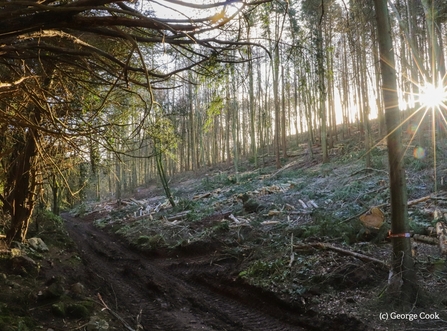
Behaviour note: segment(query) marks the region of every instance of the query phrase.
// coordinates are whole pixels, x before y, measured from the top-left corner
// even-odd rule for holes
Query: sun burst
[[[445,107],[447,100],[447,86],[444,86],[443,80],[439,79],[438,83],[432,84],[434,83],[426,82],[420,89],[419,98],[418,100],[421,106],[421,107],[425,107],[431,109],[439,109]]]

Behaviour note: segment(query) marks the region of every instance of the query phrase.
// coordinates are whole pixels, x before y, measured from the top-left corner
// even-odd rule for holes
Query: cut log
[[[439,245],[439,241],[438,238],[436,238],[424,235],[416,234],[414,234],[413,239],[416,241],[422,242],[428,244],[435,245]]]
[[[170,222],[181,219],[185,218],[191,211],[192,210],[187,210],[185,211],[184,211],[175,215],[170,216],[165,219]]]
[[[376,207],[372,207],[368,212],[360,216],[359,218],[363,225],[368,228],[379,229],[382,225],[384,222],[385,218],[384,214],[380,209]]]
[[[436,232],[438,237],[440,250],[441,250],[441,254],[446,255],[447,255],[447,227],[445,223],[441,222],[437,222],[436,225]]]

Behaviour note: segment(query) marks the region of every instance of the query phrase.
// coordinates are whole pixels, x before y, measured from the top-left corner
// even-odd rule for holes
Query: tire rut
[[[303,313],[298,310],[283,311],[274,300],[268,302],[269,296],[262,298],[250,288],[245,288],[241,285],[233,286],[229,279],[221,279],[205,274],[201,270],[184,273],[179,270],[171,270],[167,261],[158,262],[154,259],[132,250],[112,236],[94,227],[92,223],[64,215],[67,230],[77,246],[86,268],[86,274],[95,290],[101,293],[106,302],[129,321],[135,319],[138,313],[142,310],[142,319],[141,323],[145,330],[183,331],[187,330],[266,331],[297,331],[314,329],[305,326],[309,324],[296,317]]]

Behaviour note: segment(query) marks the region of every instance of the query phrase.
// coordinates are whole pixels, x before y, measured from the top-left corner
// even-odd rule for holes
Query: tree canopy
[[[234,1],[198,4],[169,0],[158,3],[178,11],[173,6],[199,10],[198,18],[189,17],[185,9],[177,19],[158,18],[149,1],[140,3],[108,0],[81,0],[51,1],[0,1],[0,126],[4,133],[0,147],[2,158],[4,192],[0,197],[5,212],[11,216],[11,227],[7,233],[8,241],[25,238],[28,221],[32,213],[39,185],[49,173],[61,172],[61,161],[69,157],[70,152],[88,146],[88,141],[93,140],[109,149],[118,150],[115,135],[126,122],[122,117],[132,118],[131,107],[138,107],[139,117],[134,119],[134,134],[144,128],[150,110],[154,102],[153,89],[166,88],[163,82],[185,70],[207,70],[207,65],[223,61],[235,61],[234,55],[227,52],[248,43],[241,40],[242,20],[232,20],[243,11],[264,1],[249,3]],[[181,65],[170,65],[174,58],[181,58]],[[128,100],[132,98],[138,100],[131,105]],[[104,112],[107,108],[116,110]]]

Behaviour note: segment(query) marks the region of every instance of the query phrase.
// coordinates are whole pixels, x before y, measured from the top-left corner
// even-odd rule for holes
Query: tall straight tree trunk
[[[237,103],[236,102],[232,102],[230,106],[232,114],[232,127],[233,149],[233,160],[235,176],[237,182],[238,182],[239,174],[238,175],[239,165],[239,118],[238,114]],[[236,89],[236,84],[232,83],[233,91],[233,95],[235,96],[237,92]]]
[[[265,100],[266,96],[266,94],[262,87],[262,79],[258,78],[258,91],[257,95],[259,100],[258,120],[259,148],[260,148],[262,152],[260,153],[265,153],[265,129],[266,127],[265,116],[267,104]],[[258,61],[257,66],[257,75],[258,77],[262,77],[260,61]],[[264,95],[264,102],[262,102],[263,98]]]
[[[303,132],[302,127],[302,115],[301,108],[302,107],[298,108],[298,89],[297,76],[298,75],[294,74],[294,80],[293,84],[294,88],[294,98],[293,96],[294,104],[294,117],[295,115],[294,123],[296,134],[296,142],[298,148],[300,142],[299,135],[299,134]],[[300,119],[300,129],[298,126],[298,119]]]
[[[225,101],[226,125],[226,139],[225,143],[227,152],[227,164],[230,165],[231,163],[232,158],[231,154],[230,133],[230,122],[232,121],[231,116],[230,95],[230,84],[229,73],[226,78],[226,87],[225,92],[226,90]]]
[[[327,113],[329,117],[329,134],[328,132],[329,140],[329,148],[334,148],[334,141],[336,133],[336,119],[334,97],[334,85],[333,56],[333,51],[332,47],[327,47],[326,52],[327,79],[327,102],[328,109]],[[329,16],[329,20],[325,26],[326,45],[331,45],[332,41],[332,34],[333,26],[331,16]]]
[[[284,69],[284,64],[281,68],[282,82],[282,91],[281,95],[282,99],[281,105],[282,103],[281,110],[281,145],[283,152],[283,157],[286,158],[287,156],[287,143],[286,122],[286,98],[285,93],[286,87],[286,81]]]
[[[373,56],[374,62],[375,78],[376,100],[376,104],[378,112],[379,136],[381,138],[385,131],[385,125],[384,114],[382,106],[382,100],[380,96],[380,71],[379,54],[378,47],[376,39],[376,32],[374,27],[371,32],[372,34],[371,36],[373,40]]]
[[[118,202],[118,205],[121,205],[122,191],[122,174],[121,161],[117,155],[115,155],[115,186],[116,184],[115,192],[116,198]]]
[[[305,93],[303,90],[303,98],[305,106],[305,115],[307,123],[308,137],[307,142],[308,140],[308,150],[309,160],[313,160],[313,151],[312,146],[314,139],[314,138],[311,114],[311,98],[310,91],[307,90]]]
[[[276,44],[274,51],[274,56],[272,65],[273,67],[273,91],[275,115],[275,132],[274,130],[275,154],[276,166],[278,169],[281,168],[280,151],[281,146],[280,137],[280,115],[279,92],[279,63],[280,59],[279,54],[279,43]]]
[[[325,80],[324,59],[323,44],[322,23],[320,22],[317,29],[317,61],[318,65],[319,97],[319,109],[321,121],[321,145],[322,151],[323,163],[329,162],[328,150],[327,143],[327,122],[326,99],[326,94],[325,85],[324,78]]]
[[[391,270],[389,278],[388,291],[390,298],[395,298],[405,307],[413,304],[418,295],[415,270],[411,251],[407,207],[407,194],[403,158],[404,154],[401,142],[400,113],[398,106],[398,100],[395,65],[387,0],[374,0],[377,21],[380,55],[380,63],[382,75],[382,89],[387,130],[387,141],[390,175],[391,221],[391,237],[393,249]]]
[[[257,151],[256,139],[255,120],[256,119],[255,112],[255,107],[254,102],[255,104],[254,91],[254,72],[253,67],[252,48],[250,45],[248,48],[249,62],[248,61],[249,80],[249,101],[250,123],[250,136],[251,154],[253,158],[254,167],[256,168],[258,166]]]
[[[445,68],[444,57],[443,52],[438,41],[438,36],[437,21],[438,15],[434,0],[421,0],[424,10],[427,23],[428,37],[430,49],[429,53],[431,62],[431,73],[433,82],[437,83],[438,78],[443,79],[445,74]]]
[[[362,102],[363,118],[363,124],[365,136],[364,137],[365,144],[366,158],[365,166],[368,168],[372,167],[371,155],[370,151],[371,145],[370,120],[369,122],[370,109],[368,93],[368,85],[366,76],[368,68],[367,70],[366,56],[365,52],[360,52],[359,57],[360,55],[360,61],[359,65],[360,71],[360,77],[362,93],[362,99],[361,97]],[[362,40],[362,44],[366,44],[364,40],[364,36],[360,39]]]
[[[347,77],[349,73],[347,54],[347,48],[346,46],[347,40],[344,36],[343,41],[343,70],[344,74],[342,77],[343,94],[341,97],[342,101],[343,117],[343,124],[344,128],[343,133],[343,138],[345,138],[345,135],[350,136],[350,116],[348,108],[349,104],[349,94],[350,96],[349,89],[348,79]]]

